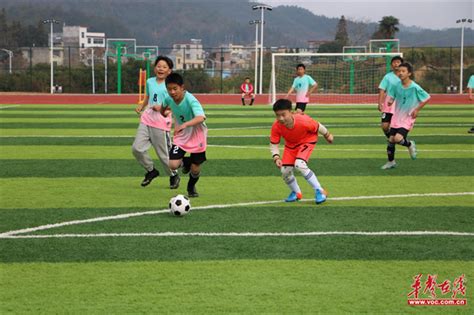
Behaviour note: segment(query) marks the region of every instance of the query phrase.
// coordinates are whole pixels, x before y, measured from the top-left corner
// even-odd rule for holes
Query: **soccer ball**
[[[183,195],[178,195],[170,199],[169,204],[170,213],[175,216],[183,216],[187,214],[191,209],[189,198]]]

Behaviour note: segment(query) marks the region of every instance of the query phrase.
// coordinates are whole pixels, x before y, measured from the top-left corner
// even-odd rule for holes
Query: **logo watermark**
[[[451,282],[448,278],[439,282],[437,275],[426,274],[426,279],[423,283],[423,274],[420,274],[413,276],[413,282],[411,286],[412,290],[408,294],[408,305],[413,306],[460,306],[467,305],[466,292],[466,279],[464,274],[463,274],[456,278]]]

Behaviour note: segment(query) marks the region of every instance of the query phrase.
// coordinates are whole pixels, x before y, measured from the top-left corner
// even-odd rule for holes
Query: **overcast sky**
[[[324,15],[330,17],[339,17],[342,15],[351,20],[376,22],[380,21],[383,16],[392,15],[399,19],[400,23],[406,26],[416,26],[433,29],[439,29],[455,27],[459,27],[455,21],[461,18],[473,18],[473,0],[410,0],[396,0],[392,1],[382,0],[365,0],[361,1],[353,0],[336,0],[332,1],[324,0],[263,0],[258,2],[269,4],[273,6],[284,5],[296,5],[308,9],[317,15]],[[470,24],[472,28],[474,25]]]

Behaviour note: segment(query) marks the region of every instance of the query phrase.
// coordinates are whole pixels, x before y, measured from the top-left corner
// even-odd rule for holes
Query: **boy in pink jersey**
[[[389,136],[390,137],[389,133],[390,127],[390,122],[393,114],[394,106],[389,106],[389,100],[388,91],[396,86],[400,81],[400,79],[397,75],[398,66],[403,62],[403,58],[399,56],[396,56],[391,59],[391,65],[392,71],[391,71],[385,75],[379,85],[379,93],[378,110],[382,113],[381,120],[381,127],[388,140]]]
[[[395,103],[394,112],[391,121],[389,142],[387,149],[388,162],[381,167],[383,169],[390,169],[396,167],[395,156],[395,145],[398,144],[407,147],[411,158],[416,160],[417,154],[415,141],[411,141],[407,139],[408,134],[412,129],[419,112],[423,108],[431,96],[410,78],[413,72],[412,64],[406,62],[401,64],[398,69],[398,75],[401,82],[389,91],[389,104]]]
[[[170,110],[173,114],[175,122],[174,127],[174,135],[173,140],[174,144],[169,151],[169,167],[175,171],[181,166],[183,166],[183,174],[190,173],[187,187],[188,197],[195,197],[199,196],[195,186],[200,177],[201,166],[206,160],[207,134],[207,127],[205,123],[206,117],[200,103],[192,94],[185,90],[183,79],[178,73],[172,73],[166,79],[166,85],[169,96],[165,98],[161,111],[165,117]],[[190,157],[185,157],[185,153],[190,153]]]
[[[333,135],[329,133],[325,126],[306,115],[294,114],[292,111],[292,104],[290,100],[284,99],[280,99],[275,102],[273,109],[275,113],[276,119],[272,126],[270,140],[270,144],[273,160],[277,167],[281,169],[283,179],[290,189],[290,194],[285,201],[288,202],[294,202],[302,199],[302,194],[293,172],[294,167],[300,172],[315,191],[315,202],[318,204],[325,202],[327,198],[327,193],[321,186],[314,172],[308,167],[307,163],[315,147],[318,140],[318,134],[322,134],[328,143],[333,143]],[[282,137],[285,141],[285,145],[283,157],[280,159],[279,144]]]
[[[164,56],[159,56],[156,58],[154,70],[156,77],[149,78],[146,83],[146,95],[144,101],[138,105],[135,110],[140,115],[140,122],[132,148],[132,152],[138,162],[144,167],[147,172],[141,184],[144,187],[150,184],[153,179],[159,176],[159,172],[154,166],[153,161],[148,153],[149,148],[153,146],[165,172],[170,178],[170,189],[175,189],[179,187],[180,178],[177,172],[170,169],[168,151],[171,146],[170,133],[172,120],[170,115],[165,117],[160,114],[161,104],[168,94],[166,89],[165,82],[166,77],[172,72],[173,64],[172,60]]]
[[[305,74],[305,65],[301,63],[296,66],[297,76],[294,80],[292,86],[285,97],[287,100],[291,94],[296,90],[296,113],[304,113],[306,106],[309,101],[310,96],[313,91],[318,87],[317,82],[310,76]]]

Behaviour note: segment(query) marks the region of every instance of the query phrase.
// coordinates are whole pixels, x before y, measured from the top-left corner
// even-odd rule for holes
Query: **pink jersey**
[[[166,87],[165,82],[158,83],[157,78],[153,77],[146,80],[146,91],[148,98],[148,103],[146,108],[141,116],[141,123],[151,127],[157,128],[166,131],[170,131],[172,122],[172,116],[163,117],[159,111],[155,111],[150,107],[157,105],[161,105],[163,101],[168,95]]]
[[[391,99],[387,94],[385,97],[385,99],[382,108],[382,112],[385,113],[389,113],[393,114],[396,103],[394,100],[394,102],[390,107],[388,104]]]
[[[416,119],[411,116],[412,112],[418,107],[420,103],[428,101],[431,96],[417,84],[413,80],[408,87],[404,87],[401,82],[391,91],[389,93],[390,97],[394,99],[397,102],[394,111],[390,124],[391,128],[403,128],[410,131],[413,127]]]
[[[206,151],[207,143],[207,126],[203,123],[194,126],[183,129],[177,133],[175,133],[173,139],[173,143],[185,151],[191,153],[200,153]]]
[[[141,122],[146,125],[166,131],[170,131],[171,129],[172,119],[172,115],[166,116],[168,117],[163,117],[160,112],[161,111],[155,111],[148,106],[147,107],[141,116]]]

